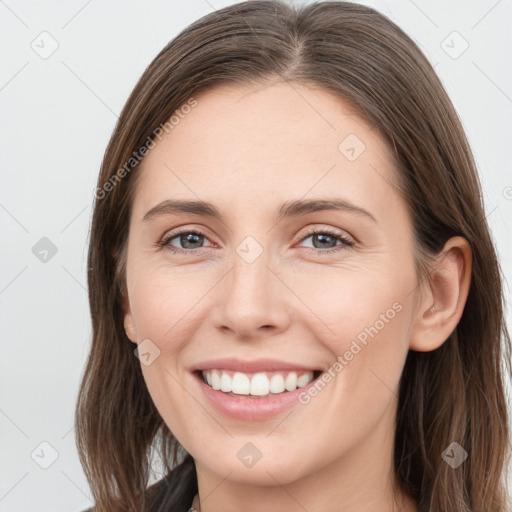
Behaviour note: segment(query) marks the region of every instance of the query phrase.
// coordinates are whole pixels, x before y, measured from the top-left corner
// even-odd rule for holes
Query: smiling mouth
[[[196,370],[194,373],[201,381],[212,389],[234,397],[259,399],[282,395],[308,385],[317,379],[322,374],[322,370],[298,371],[280,371],[247,373],[243,372],[237,372],[219,369],[203,370]]]

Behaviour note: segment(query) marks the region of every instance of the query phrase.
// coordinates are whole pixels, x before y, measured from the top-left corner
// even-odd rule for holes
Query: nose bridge
[[[270,270],[269,251],[264,249],[259,243],[253,240],[245,240],[237,246],[233,255],[233,268],[230,285],[232,294],[239,295],[239,298],[245,300],[252,300],[263,299],[264,296],[271,291],[272,286],[269,278]]]
[[[265,247],[254,238],[249,236],[238,245],[233,252],[232,261],[232,269],[226,279],[219,297],[217,323],[217,327],[227,327],[234,331],[240,336],[249,337],[255,334],[260,327],[272,327],[279,330],[285,327],[288,322],[285,304],[286,296],[279,288],[283,288],[278,279],[270,269],[272,265],[269,257],[270,253]]]

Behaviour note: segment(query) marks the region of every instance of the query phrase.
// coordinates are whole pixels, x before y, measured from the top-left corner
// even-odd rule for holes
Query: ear
[[[133,343],[137,343],[136,332],[130,305],[129,300],[127,293],[123,293],[123,306],[125,315],[124,318],[124,325],[127,336]]]
[[[470,287],[472,259],[471,249],[468,242],[465,238],[458,236],[448,240],[432,266],[431,275],[431,283],[425,281],[421,287],[421,299],[417,308],[411,331],[410,349],[423,352],[435,350],[443,344],[455,329],[462,315]]]

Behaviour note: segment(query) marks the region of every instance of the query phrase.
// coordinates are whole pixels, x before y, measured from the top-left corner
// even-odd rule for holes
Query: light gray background
[[[74,438],[73,415],[79,382],[89,346],[90,326],[86,286],[86,252],[93,194],[102,156],[120,110],[143,70],[170,39],[198,17],[234,2],[209,0],[131,2],[118,0],[74,0],[69,2],[0,0],[1,72],[0,76],[1,154],[0,223],[3,243],[0,270],[1,351],[0,370],[0,511],[79,511],[91,505],[89,489],[78,460]],[[385,0],[367,3],[389,16],[420,44],[441,78],[463,122],[481,173],[488,217],[506,275],[511,276],[512,248],[510,225],[512,210],[512,178],[510,163],[512,84],[510,53],[512,46],[512,0],[455,1]],[[58,250],[43,263],[31,250],[42,237],[48,237]],[[59,45],[54,53],[44,60],[32,47],[51,49],[51,38],[39,35],[46,30]],[[451,32],[457,31],[470,46],[457,58],[453,58],[464,42]],[[39,443],[48,442],[59,456],[46,470],[39,466],[52,462],[52,449]]]

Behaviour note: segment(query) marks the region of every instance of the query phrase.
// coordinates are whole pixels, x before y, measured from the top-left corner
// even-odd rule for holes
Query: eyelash
[[[353,246],[354,242],[348,238],[339,233],[327,228],[322,229],[313,229],[307,232],[306,235],[298,242],[301,242],[313,235],[326,234],[338,239],[342,242],[339,246],[325,250],[308,247],[304,248],[317,254],[327,255]],[[194,249],[182,249],[174,247],[170,245],[171,240],[185,234],[194,234],[207,238],[207,235],[199,230],[195,229],[188,229],[172,233],[168,236],[158,243],[159,246],[177,254],[180,253],[182,254],[194,252],[204,248]]]

